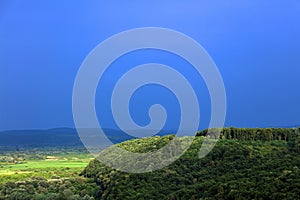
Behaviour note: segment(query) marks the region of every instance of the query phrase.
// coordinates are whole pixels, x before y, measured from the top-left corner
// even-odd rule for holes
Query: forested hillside
[[[83,176],[93,179],[100,191],[95,198],[100,199],[298,199],[300,195],[300,144],[299,129],[247,129],[225,128],[221,130],[221,138],[215,147],[205,158],[198,159],[198,151],[204,139],[203,135],[206,135],[207,130],[200,131],[188,151],[178,160],[169,166],[154,172],[138,174],[130,174],[114,170],[103,165],[97,160],[92,160],[82,173]],[[174,138],[171,134],[170,136],[146,138],[124,142],[118,145],[133,152],[142,152],[151,151],[160,148]]]

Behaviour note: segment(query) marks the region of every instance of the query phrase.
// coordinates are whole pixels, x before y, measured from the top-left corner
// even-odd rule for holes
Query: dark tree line
[[[292,141],[297,140],[298,137],[300,133],[300,128],[239,128],[229,127],[231,128],[211,129],[206,129],[197,133],[197,136],[205,136],[208,134],[212,136],[213,137],[220,133],[220,139],[230,139],[247,140],[258,141],[256,140],[264,141],[281,140],[288,141]]]

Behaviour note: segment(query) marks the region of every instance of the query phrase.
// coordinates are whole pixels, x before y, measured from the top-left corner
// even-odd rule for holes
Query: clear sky
[[[72,89],[76,74],[83,60],[95,46],[113,34],[129,29],[150,26],[170,28],[184,33],[193,38],[205,48],[218,66],[225,84],[228,103],[226,126],[250,127],[265,126],[284,126],[300,124],[300,77],[300,0],[217,0],[213,1],[201,0],[189,1],[161,0],[143,1],[139,0],[123,1],[26,1],[0,0],[0,130],[65,127],[74,127],[72,115]],[[118,75],[122,72],[118,66],[128,66],[150,62],[162,62],[180,69],[195,83],[197,82],[192,70],[185,70],[183,61],[167,53],[149,50],[130,54],[125,58],[120,58],[108,73],[97,93],[96,104],[100,111],[106,101],[102,92],[111,89],[115,80],[114,75]],[[146,89],[136,94],[136,105],[141,106],[137,109],[132,105],[132,113],[140,124],[147,123],[146,107],[142,106],[161,100],[171,113],[167,128],[175,128],[178,123],[178,105],[172,95],[160,88],[153,94],[153,88],[147,93]],[[198,87],[198,96],[201,100],[201,114],[204,125],[209,120],[209,98],[204,83]],[[115,127],[107,111],[101,114],[107,116],[106,121],[100,123],[107,127]],[[143,95],[153,97],[142,100]]]

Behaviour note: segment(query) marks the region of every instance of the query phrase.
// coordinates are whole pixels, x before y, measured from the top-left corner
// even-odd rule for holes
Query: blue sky
[[[106,1],[19,1],[1,0],[0,6],[0,130],[64,127],[73,127],[72,108],[72,89],[76,74],[83,60],[97,44],[116,33],[134,28],[152,26],[170,28],[181,32],[193,38],[205,48],[217,65],[223,78],[227,94],[228,105],[226,126],[250,127],[265,126],[282,126],[300,124],[300,95],[299,91],[300,81],[300,4],[298,0],[274,1],[249,0],[211,1]],[[147,123],[146,108],[143,103],[147,105],[160,100],[165,103],[168,111],[172,112],[166,128],[174,128],[178,122],[178,106],[171,94],[158,88],[157,92],[152,88],[150,92],[140,91],[136,98],[138,108],[132,107],[132,112],[138,122],[142,124]],[[118,59],[119,65],[127,65],[151,61],[164,62],[179,68],[180,61],[174,56],[155,51],[144,51]],[[97,92],[96,105],[101,111],[105,101],[101,90],[109,90],[114,82],[113,75],[119,73],[117,66],[113,66]],[[209,98],[204,83],[200,83],[198,96],[201,100],[201,114],[204,128],[209,119]],[[107,116],[102,125],[107,127],[114,126],[108,111],[97,114]],[[196,78],[191,70],[186,70],[182,67],[182,71],[196,84]],[[141,98],[150,94],[154,97],[147,100]]]

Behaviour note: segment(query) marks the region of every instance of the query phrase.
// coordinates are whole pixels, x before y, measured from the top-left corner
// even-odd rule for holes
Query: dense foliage
[[[13,182],[9,181],[1,187],[0,199],[22,200],[34,200],[32,199],[41,200],[62,200],[66,199],[73,200],[91,200],[95,199],[91,196],[98,196],[95,193],[95,184],[90,182],[86,179],[78,177],[79,178],[65,178],[53,177],[47,180],[47,179],[39,177],[32,177],[32,178],[22,181]]]
[[[97,160],[93,160],[82,173],[86,177],[93,178],[95,182],[100,190],[96,199],[298,199],[300,195],[300,139],[297,129],[243,129],[227,128],[222,130],[221,138],[214,149],[204,158],[198,159],[198,151],[203,141],[206,130],[199,133],[188,151],[178,160],[169,166],[154,172],[138,174],[130,174],[114,170],[103,165]],[[133,152],[141,152],[152,151],[159,148],[172,140],[175,136],[165,136],[160,138],[156,137],[134,140],[118,144],[122,147]]]

